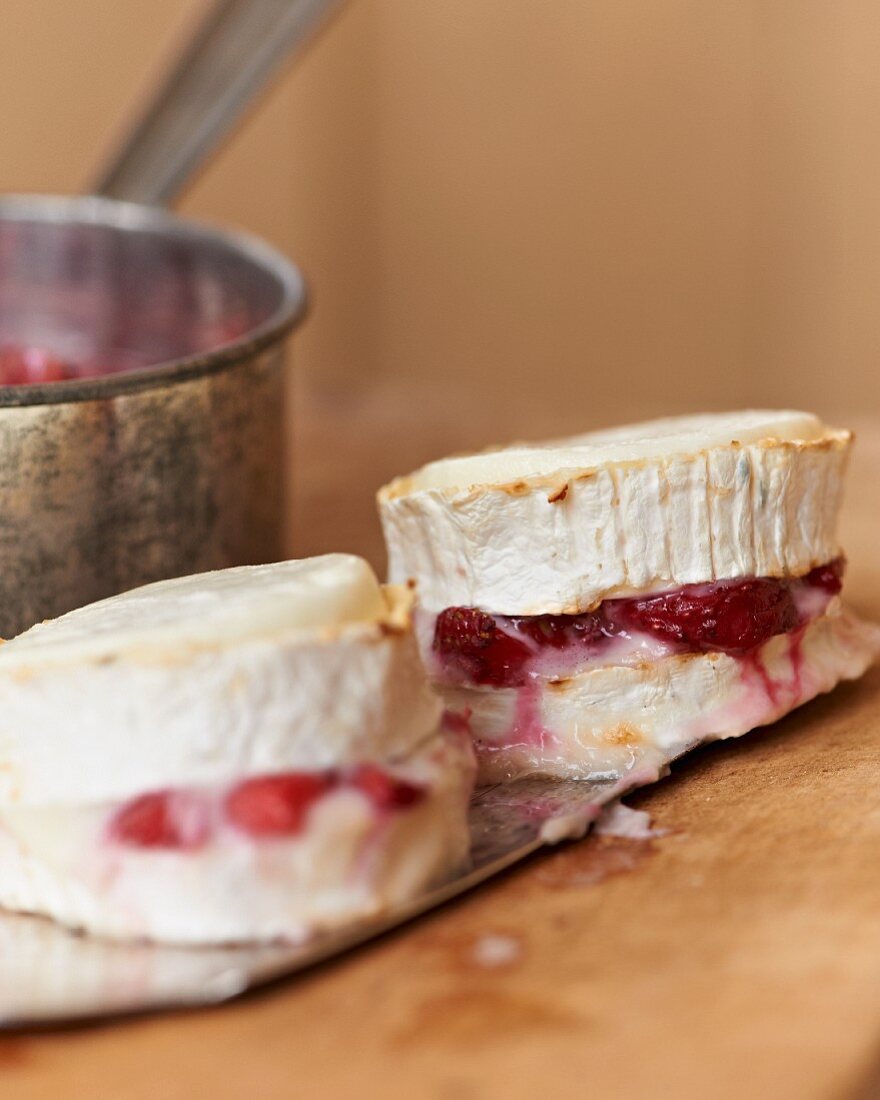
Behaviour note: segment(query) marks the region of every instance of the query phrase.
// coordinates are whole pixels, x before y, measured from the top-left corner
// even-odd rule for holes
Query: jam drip
[[[498,616],[472,607],[453,607],[440,612],[435,625],[432,645],[444,677],[454,682],[517,688],[539,674],[540,663],[555,650],[587,660],[607,655],[617,641],[643,638],[661,644],[668,653],[721,652],[738,657],[752,652],[772,637],[798,631],[840,591],[845,563],[840,557],[797,579],[749,578],[687,586],[657,594],[603,601],[595,610],[578,615]]]

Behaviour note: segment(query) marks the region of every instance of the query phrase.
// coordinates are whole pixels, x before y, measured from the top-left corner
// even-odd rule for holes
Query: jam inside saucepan
[[[42,384],[109,375],[164,364],[214,351],[242,337],[270,319],[280,304],[281,289],[271,275],[219,238],[206,236],[194,242],[181,233],[126,229],[105,225],[0,218],[0,386]]]

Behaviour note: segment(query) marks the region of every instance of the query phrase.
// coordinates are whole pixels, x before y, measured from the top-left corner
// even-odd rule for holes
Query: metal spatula
[[[0,913],[0,1029],[7,1030],[146,1011],[217,1004],[274,979],[302,971],[380,935],[461,894],[553,841],[585,832],[604,806],[634,784],[630,780],[594,782],[533,779],[478,790],[471,805],[472,862],[460,874],[410,903],[370,921],[356,923],[312,939],[301,945],[261,945],[220,948],[176,948],[138,943],[116,943],[73,933],[43,918]]]

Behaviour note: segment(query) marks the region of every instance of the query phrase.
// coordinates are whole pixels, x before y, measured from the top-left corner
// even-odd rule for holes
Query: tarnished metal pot
[[[282,551],[284,338],[304,311],[304,286],[297,269],[272,249],[248,237],[208,229],[156,209],[106,200],[20,197],[0,200],[0,349],[12,345],[46,348],[66,360],[93,365],[97,375],[46,384],[0,387],[0,635],[8,637],[39,620],[142,583],[191,572],[277,558]]]

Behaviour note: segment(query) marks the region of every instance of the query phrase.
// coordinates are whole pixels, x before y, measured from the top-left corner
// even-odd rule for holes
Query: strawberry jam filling
[[[331,793],[345,789],[359,791],[380,814],[407,809],[420,803],[428,793],[424,787],[400,779],[371,764],[364,764],[344,772],[285,773],[247,778],[220,796],[204,791],[174,789],[150,792],[129,801],[116,811],[109,824],[108,838],[117,845],[146,849],[195,850],[207,844],[218,830],[226,826],[254,840],[293,838],[304,832],[309,811],[318,800]]]
[[[63,381],[75,376],[75,371],[72,365],[44,348],[32,346],[2,345],[0,349],[0,385],[17,385]]]
[[[797,579],[749,578],[687,586],[661,593],[603,601],[595,610],[577,615],[499,616],[471,607],[449,607],[436,618],[432,644],[436,674],[447,681],[515,688],[539,677],[567,676],[595,664],[624,663],[682,653],[718,652],[741,657],[757,649],[774,636],[795,632],[823,613],[841,587],[845,560],[838,558]]]

